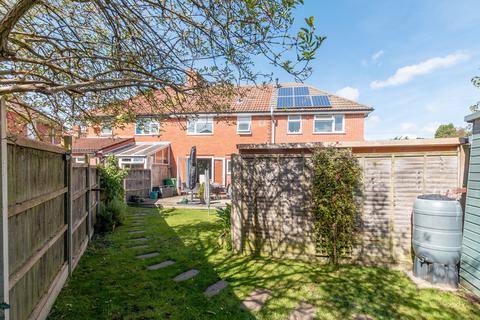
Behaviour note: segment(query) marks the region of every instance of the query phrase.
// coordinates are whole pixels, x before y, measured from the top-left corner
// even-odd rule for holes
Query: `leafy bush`
[[[117,160],[115,156],[109,155],[106,159],[104,164],[98,166],[100,177],[100,186],[102,190],[102,199],[97,216],[97,220],[96,227],[97,231],[101,233],[113,231],[115,227],[121,225],[124,221],[126,206],[124,202],[125,191],[123,187],[123,181],[126,177],[128,173],[127,170],[119,168],[117,164]]]
[[[329,261],[335,265],[339,265],[339,260],[341,256],[348,255],[355,240],[355,223],[357,219],[359,211],[359,205],[356,199],[361,186],[362,170],[357,160],[353,155],[351,150],[334,147],[328,147],[315,150],[313,156],[313,167],[314,173],[312,187],[313,212],[314,216],[315,232],[317,244],[325,254],[329,257]]]
[[[220,219],[222,230],[221,235],[220,233],[219,240],[220,244],[226,248],[228,250],[232,250],[231,237],[231,204],[227,204],[225,209],[219,208],[217,209],[216,214]]]

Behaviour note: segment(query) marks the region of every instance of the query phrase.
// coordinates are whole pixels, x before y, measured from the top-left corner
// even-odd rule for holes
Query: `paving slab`
[[[272,293],[270,290],[262,288],[256,288],[250,293],[248,297],[245,298],[241,304],[241,308],[245,310],[252,311],[260,311],[268,300],[272,297]]]
[[[288,319],[291,320],[311,320],[315,319],[315,307],[312,305],[308,303],[304,302],[300,302],[297,306],[296,309],[291,312]]]
[[[146,259],[158,256],[160,254],[157,252],[150,252],[152,253],[148,253],[136,256],[137,259]]]
[[[176,276],[173,280],[176,282],[179,282],[187,280],[195,276],[199,273],[199,271],[195,269],[190,269],[192,270],[189,270]]]
[[[131,234],[141,234],[146,232],[143,230],[131,230],[126,233]]]
[[[130,246],[129,248],[134,249],[148,248],[150,246],[146,244],[141,244],[139,245]]]
[[[135,241],[144,241],[150,239],[146,237],[136,237],[134,238],[130,238],[130,240]]]
[[[209,298],[214,296],[221,292],[221,291],[229,285],[227,281],[221,280],[210,286],[204,291],[204,295]]]
[[[147,269],[150,270],[156,270],[160,269],[165,268],[172,265],[176,263],[176,262],[171,260],[167,260],[158,264],[150,265],[152,266],[147,266]]]
[[[374,320],[374,318],[366,314],[355,314],[353,317],[354,320]]]

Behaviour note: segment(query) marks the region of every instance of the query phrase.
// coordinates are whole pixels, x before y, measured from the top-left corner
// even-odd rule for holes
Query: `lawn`
[[[462,297],[462,293],[446,293],[431,289],[418,290],[402,273],[381,268],[345,266],[334,272],[330,267],[306,262],[246,256],[234,256],[218,246],[219,224],[214,215],[201,210],[177,210],[166,212],[150,209],[129,208],[128,222],[113,234],[95,239],[80,262],[72,277],[62,291],[48,319],[280,319],[285,319],[301,300],[316,306],[316,312],[319,319],[350,319],[356,314],[366,314],[375,319],[475,319],[480,313],[480,307]],[[239,309],[239,303],[255,288],[268,288],[274,295],[260,312],[249,312]],[[147,233],[149,248],[137,249],[129,248],[133,235],[128,233],[132,223],[132,216],[137,213],[146,213],[140,224]],[[230,285],[215,297],[208,299],[203,294],[205,288],[221,279],[228,281]],[[193,268],[200,271],[198,275],[187,281],[176,283],[171,279],[182,272]],[[176,264],[160,270],[150,271],[145,267],[168,259],[175,260]],[[158,256],[144,260],[135,259],[136,255],[153,251],[160,252]]]

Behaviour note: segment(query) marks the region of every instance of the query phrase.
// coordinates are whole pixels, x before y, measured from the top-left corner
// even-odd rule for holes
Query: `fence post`
[[[0,184],[1,195],[0,200],[1,215],[0,224],[0,260],[0,282],[1,286],[0,293],[0,319],[10,319],[9,308],[9,266],[8,243],[8,181],[7,158],[7,127],[6,106],[3,96],[0,99],[0,177],[1,175]]]
[[[72,191],[72,158],[71,154],[72,146],[72,136],[64,136],[64,146],[66,150],[65,157],[65,184],[67,188],[67,192],[65,195],[65,219],[67,224],[67,228],[66,251],[67,255],[68,271],[69,275],[71,275],[73,267],[73,244],[72,240],[73,232],[72,209],[73,196]]]
[[[92,230],[92,226],[91,197],[91,186],[90,165],[90,158],[88,154],[86,154],[85,157],[85,163],[87,164],[86,171],[86,185],[87,189],[86,193],[87,213],[87,235],[90,240],[93,234]]]

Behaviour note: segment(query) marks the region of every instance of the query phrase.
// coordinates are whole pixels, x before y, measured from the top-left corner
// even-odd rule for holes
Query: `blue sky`
[[[410,0],[394,1],[368,0],[329,1],[305,0],[305,5],[295,12],[296,19],[300,22],[306,17],[314,14],[317,31],[328,38],[318,52],[317,60],[312,64],[315,73],[305,82],[333,93],[340,91],[344,95],[376,108],[366,121],[366,139],[389,139],[397,136],[432,137],[439,124],[452,122],[457,126],[465,126],[463,119],[469,112],[469,106],[480,99],[480,89],[474,88],[470,81],[473,76],[480,75],[480,35],[478,31],[480,24],[480,0],[449,1],[445,0]],[[275,74],[283,83],[294,79],[275,68]]]

